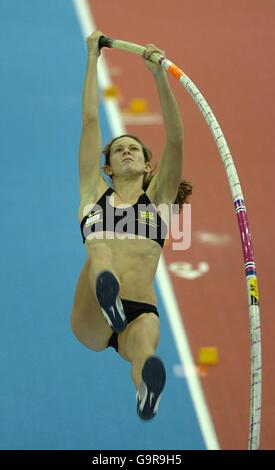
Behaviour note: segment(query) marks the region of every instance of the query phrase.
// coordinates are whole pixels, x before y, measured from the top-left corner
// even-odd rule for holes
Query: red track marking
[[[275,369],[273,356],[275,319],[272,307],[274,276],[271,265],[272,249],[275,236],[274,205],[274,130],[275,112],[273,101],[275,82],[275,72],[273,47],[275,40],[275,4],[269,0],[233,0],[228,3],[217,0],[199,1],[173,0],[166,8],[155,0],[134,2],[118,0],[108,8],[106,3],[90,0],[97,27],[109,36],[143,45],[153,43],[166,51],[166,56],[184,70],[204,95],[220,123],[231,150],[244,192],[252,234],[258,274],[262,317],[263,361],[263,413],[261,443],[261,449],[273,449],[275,440],[275,404],[274,400],[275,380]],[[241,246],[231,198],[222,164],[211,135],[201,115],[192,100],[177,82],[170,79],[183,116],[185,127],[185,154],[184,175],[194,183],[194,193],[192,200],[192,232],[203,231],[230,235],[231,243],[216,246],[205,244],[193,237],[191,249],[185,252],[172,252],[169,244],[165,249],[166,264],[183,260],[196,266],[201,260],[209,264],[211,271],[193,281],[172,276],[173,284],[195,358],[200,346],[218,346],[220,354],[220,363],[208,370],[208,377],[200,377],[222,449],[247,449],[249,414],[249,328],[245,281],[243,270]],[[112,78],[122,92],[121,106],[125,108],[132,97],[145,97],[149,103],[149,110],[155,112],[160,110],[153,80],[140,57],[116,50],[104,51],[109,66],[120,68],[122,73]],[[127,129],[141,138],[152,148],[154,155],[159,156],[164,142],[164,134],[160,137],[160,125],[128,125]]]

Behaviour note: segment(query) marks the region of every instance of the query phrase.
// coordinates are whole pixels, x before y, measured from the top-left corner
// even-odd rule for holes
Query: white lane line
[[[171,281],[166,267],[164,258],[162,254],[159,264],[156,277],[163,302],[174,337],[180,359],[185,370],[189,367],[195,367],[189,344],[173,289]],[[214,428],[207,406],[198,377],[187,377],[186,378],[190,393],[204,440],[205,440],[206,446],[209,450],[218,450],[219,446]],[[96,29],[94,21],[86,0],[73,0],[75,8],[80,24],[84,39]],[[118,105],[115,100],[105,100],[104,104],[110,123],[113,136],[124,134],[125,130]],[[102,55],[98,65],[99,81],[100,87],[103,89],[111,84],[107,68]]]

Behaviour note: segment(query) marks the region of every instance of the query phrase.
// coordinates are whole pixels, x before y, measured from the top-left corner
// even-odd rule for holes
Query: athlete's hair
[[[103,149],[103,153],[105,156],[105,164],[110,166],[110,153],[112,144],[117,140],[124,137],[128,137],[133,139],[137,141],[142,147],[145,162],[150,162],[152,158],[152,151],[137,137],[133,135],[129,134],[125,134],[111,140]],[[186,180],[182,180],[179,186],[177,195],[174,204],[178,204],[180,209],[182,208],[183,204],[188,202],[188,198],[192,193],[192,184]],[[142,190],[146,191],[156,171],[156,166],[149,174],[145,174],[143,181]]]

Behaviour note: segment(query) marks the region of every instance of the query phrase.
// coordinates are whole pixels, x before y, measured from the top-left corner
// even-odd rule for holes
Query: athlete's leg
[[[120,355],[125,359],[131,362],[132,366],[132,378],[137,390],[137,412],[140,418],[147,420],[153,418],[157,412],[163,388],[164,388],[166,377],[165,369],[161,360],[154,354],[159,341],[159,318],[153,313],[147,313],[138,317],[137,319],[130,323],[126,330],[118,336],[118,347]]]
[[[119,295],[120,283],[113,266],[113,260],[112,251],[106,243],[100,241],[95,243],[90,249],[90,253],[91,261],[89,273],[90,284],[92,289],[95,294],[104,316],[106,320],[112,329],[117,332],[123,331],[126,327],[127,323],[122,304]]]
[[[142,370],[146,360],[151,356],[154,355],[159,342],[160,332],[159,323],[159,319],[155,313],[146,313],[141,315],[129,324],[126,330],[118,335],[118,340],[119,352],[122,357],[131,363],[132,367],[132,380],[137,390],[139,389],[142,381]]]
[[[89,348],[95,351],[101,351],[106,348],[109,339],[112,334],[112,331],[102,314],[100,307],[90,286],[89,274],[90,264],[90,260],[87,259],[78,279],[73,304],[71,319],[72,330],[79,341]]]
[[[89,277],[90,285],[95,295],[96,295],[96,286],[98,275],[103,271],[107,271],[111,272],[118,282],[119,284],[120,282],[119,278],[115,271],[113,264],[113,258],[112,251],[108,245],[102,241],[96,241],[89,249],[90,256],[91,260],[89,272]]]

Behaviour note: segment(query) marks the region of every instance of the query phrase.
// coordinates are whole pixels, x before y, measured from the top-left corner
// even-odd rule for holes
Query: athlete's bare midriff
[[[92,263],[93,259],[93,248],[96,243],[104,243],[107,247],[111,249],[113,266],[116,274],[119,278],[120,282],[120,297],[124,299],[139,301],[156,305],[156,295],[154,291],[153,283],[161,251],[161,247],[154,241],[146,239],[133,239],[117,240],[119,239],[107,240],[93,239],[86,242],[86,251]]]
[[[160,246],[156,241],[145,238],[121,239],[114,238],[110,239],[106,239],[106,232],[98,232],[96,238],[87,239],[85,243],[87,254],[92,264],[93,261],[93,248],[98,243],[106,245],[106,248],[111,249],[113,268],[120,281],[120,297],[123,299],[138,301],[156,305],[157,300],[153,284],[160,256],[162,251]],[[108,187],[107,185],[101,188],[99,193],[95,196],[92,195],[82,200],[79,209],[79,223],[92,206],[104,193]],[[110,232],[110,236],[116,236]]]

